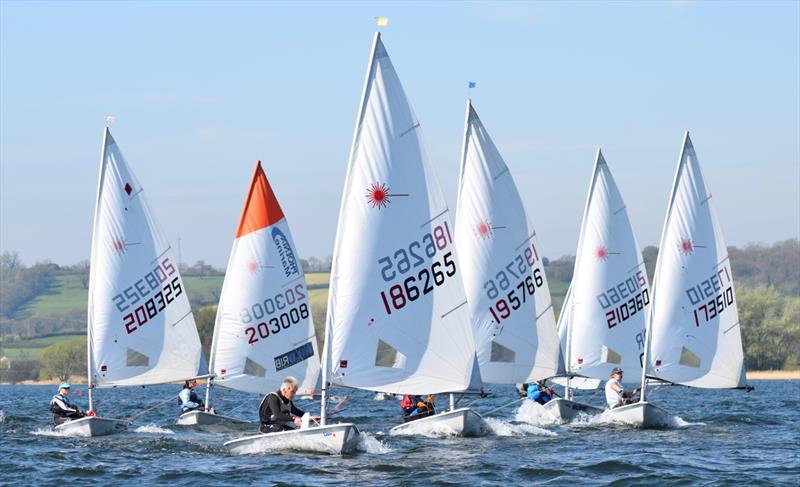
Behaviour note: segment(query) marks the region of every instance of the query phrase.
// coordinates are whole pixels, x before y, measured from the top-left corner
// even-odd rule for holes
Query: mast
[[[214,372],[213,374],[214,366],[213,366],[215,355],[215,347],[217,339],[217,335],[219,328],[217,324],[220,312],[221,302],[218,302],[217,314],[216,316],[214,329],[207,367],[208,376],[206,384],[205,399],[204,406],[206,411],[211,411],[211,391],[213,384]]]
[[[571,358],[571,328],[569,325],[571,320],[567,317],[564,323],[566,327],[566,350],[564,355],[566,376],[565,395],[566,400],[572,400],[572,392],[570,388],[570,381],[571,377],[569,374],[569,366]],[[571,300],[572,286],[570,285],[566,296],[564,309],[562,309],[562,314],[567,311],[571,304]]]
[[[646,398],[645,394],[647,374],[647,369],[651,344],[652,324],[655,309],[657,285],[660,269],[661,253],[664,249],[664,244],[665,234],[673,206],[680,174],[682,169],[684,157],[684,153],[689,142],[689,133],[688,129],[685,133],[677,167],[675,172],[672,189],[664,222],[659,247],[659,256],[657,260],[655,271],[651,288],[652,292],[651,304],[646,327],[645,340],[645,348],[643,357],[641,387],[640,402],[644,402]]]
[[[330,379],[331,365],[330,361],[333,318],[333,303],[335,299],[334,292],[330,292],[328,297],[324,344],[323,345],[321,405],[321,425],[326,425],[327,419],[327,396]],[[348,161],[344,187],[346,189],[351,176],[352,162],[366,105],[366,97],[374,64],[376,51],[380,37],[380,32],[375,32],[369,58],[368,67],[365,76],[357,114],[353,137],[348,157]],[[338,250],[340,243],[340,235],[338,225],[341,223],[345,205],[345,199],[343,194],[340,203],[340,209],[337,224],[337,233],[332,261],[330,290],[334,287],[338,269],[337,260]]]
[[[603,159],[601,148],[598,146],[593,170],[590,182],[590,187],[586,199],[578,243],[578,252],[576,256],[575,269],[579,269],[579,260],[581,257],[589,209],[595,189],[597,179]],[[571,313],[564,325],[567,327],[566,349],[565,358],[565,370],[567,373],[567,382],[565,394],[566,399],[571,399],[570,380],[571,348],[572,336]],[[572,307],[572,284],[568,291],[566,305]],[[573,275],[573,283],[575,279],[575,272]]]
[[[92,349],[92,325],[93,311],[91,290],[93,289],[92,284],[92,275],[95,271],[96,266],[94,265],[95,247],[97,244],[97,222],[99,213],[101,190],[105,175],[106,148],[110,132],[107,126],[104,129],[103,142],[99,167],[98,186],[97,185],[95,212],[93,218],[92,241],[90,260],[90,278],[89,287],[90,293],[88,298],[87,327],[87,378],[89,409],[90,412],[94,411],[93,388],[93,381],[94,363]]]

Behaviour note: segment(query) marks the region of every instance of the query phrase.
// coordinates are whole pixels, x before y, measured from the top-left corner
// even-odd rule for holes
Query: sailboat
[[[632,372],[641,372],[647,316],[651,299],[645,265],[627,213],[626,206],[600,149],[598,149],[591,179],[579,237],[573,278],[560,315],[560,330],[564,339],[563,350],[565,385],[565,397],[552,400],[544,406],[551,414],[562,420],[570,420],[579,413],[594,414],[601,413],[602,409],[572,401],[572,381],[583,381],[583,387],[598,386],[601,380],[608,380],[611,370],[616,367]]]
[[[305,278],[287,221],[259,161],[257,162],[230,256],[220,297],[211,348],[205,405],[208,411],[189,411],[180,416],[178,425],[234,425],[248,422],[212,412],[212,386],[217,385],[241,391],[263,395],[278,389],[285,376],[300,378],[298,394],[313,389],[320,371],[319,356]]]
[[[210,402],[212,384],[216,384],[241,391],[262,394],[277,391],[285,376],[297,377],[299,393],[313,390],[320,372],[319,356],[305,277],[287,221],[259,161],[256,168],[229,261],[218,310],[212,348],[210,370],[214,377],[207,387],[207,402]],[[312,426],[306,420],[302,428],[295,430],[253,435],[226,442],[224,446],[234,453],[260,452],[274,448],[336,454],[354,450],[359,436],[357,428],[351,424]],[[230,422],[230,418],[200,412],[197,421]]]
[[[326,330],[332,383],[345,387],[395,394],[432,394],[462,392],[480,388],[479,375],[466,298],[460,278],[462,270],[457,259],[448,207],[426,155],[420,126],[380,37],[375,33],[351,149],[340,212],[332,266]],[[480,415],[468,408],[456,408],[452,395],[449,410],[394,427],[390,433],[410,432],[410,427],[441,427],[456,435],[482,435],[488,430]],[[323,396],[328,385],[323,381]]]
[[[201,345],[189,303],[172,248],[158,227],[146,201],[144,191],[127,164],[110,132],[106,127],[101,158],[91,251],[87,332],[89,413],[86,417],[56,426],[56,431],[83,436],[98,436],[126,431],[128,421],[97,416],[93,394],[95,387],[143,386],[179,381],[196,375],[201,359]]]
[[[699,388],[722,389],[751,389],[746,383],[741,333],[730,262],[719,224],[688,132],[686,132],[676,172],[661,238],[653,285],[653,298],[645,346],[640,402],[611,409],[614,420],[640,427],[669,426],[674,419],[667,411],[647,401],[646,388],[648,379]]]
[[[469,100],[467,105],[459,184],[455,239],[460,259],[471,264],[463,267],[462,274],[471,316],[481,377],[484,382],[499,384],[530,383],[550,377],[556,373],[560,348],[550,294],[535,230],[529,220],[513,177]]]

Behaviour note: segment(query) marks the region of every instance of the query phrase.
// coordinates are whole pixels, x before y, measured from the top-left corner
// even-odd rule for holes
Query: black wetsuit
[[[78,419],[84,417],[84,413],[75,405],[68,400],[66,396],[58,393],[51,399],[50,408],[53,413],[53,421],[56,426],[74,419]]]
[[[274,392],[266,395],[262,401],[259,409],[260,423],[260,432],[267,433],[291,430],[294,429],[293,420],[294,416],[301,417],[306,413],[296,407],[293,402],[286,398],[279,392]]]

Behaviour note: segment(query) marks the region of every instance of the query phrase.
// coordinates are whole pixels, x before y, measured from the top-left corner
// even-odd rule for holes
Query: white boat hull
[[[618,407],[612,409],[607,413],[614,421],[639,428],[653,428],[670,426],[674,424],[673,416],[665,410],[648,402],[640,402],[632,404]]]
[[[189,411],[180,415],[176,423],[177,425],[188,426],[228,426],[245,425],[250,424],[248,421],[208,412],[202,411]]]
[[[283,452],[288,450],[302,452],[323,453],[338,455],[356,450],[359,440],[359,432],[356,426],[350,423],[343,423],[281,432],[260,434],[225,442],[224,446],[233,454],[240,454],[263,453],[272,451]]]
[[[127,431],[130,422],[124,420],[108,418],[103,418],[95,416],[88,417],[72,420],[62,424],[55,426],[54,431],[72,436],[90,437],[110,435]]]
[[[440,413],[420,419],[407,422],[403,424],[396,426],[390,430],[390,434],[412,434],[416,431],[423,430],[430,428],[436,431],[442,431],[454,436],[483,436],[489,433],[489,427],[478,413],[468,408],[462,408]]]
[[[552,417],[564,422],[570,421],[582,413],[589,415],[601,414],[603,409],[569,400],[560,398],[556,398],[543,405],[544,411]]]

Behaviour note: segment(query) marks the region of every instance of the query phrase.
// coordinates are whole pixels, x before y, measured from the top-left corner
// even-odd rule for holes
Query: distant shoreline
[[[800,380],[800,370],[768,370],[766,371],[750,371],[746,373],[747,379],[758,380]]]
[[[765,371],[748,371],[746,375],[748,380],[800,380],[800,370],[769,370]],[[34,381],[29,380],[14,384],[8,383],[0,383],[0,385],[56,385],[61,382],[56,380]],[[85,385],[87,380],[83,377],[74,377],[70,379],[70,383],[74,385]],[[175,383],[180,385],[180,382]]]

